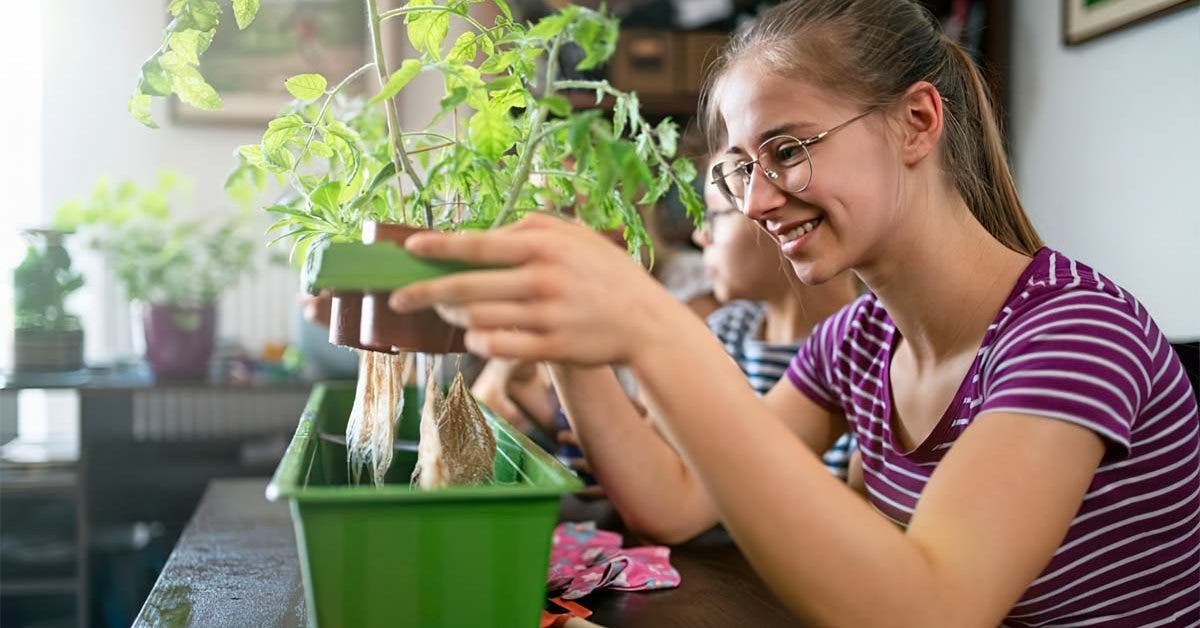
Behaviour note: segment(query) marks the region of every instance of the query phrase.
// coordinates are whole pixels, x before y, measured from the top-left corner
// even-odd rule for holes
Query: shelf
[[[0,595],[9,596],[23,595],[28,596],[36,595],[75,594],[80,582],[75,578],[48,578],[46,579],[13,579],[0,581]]]
[[[72,493],[78,488],[78,474],[72,464],[62,465],[23,465],[4,462],[0,466],[0,494],[9,495],[32,493]]]

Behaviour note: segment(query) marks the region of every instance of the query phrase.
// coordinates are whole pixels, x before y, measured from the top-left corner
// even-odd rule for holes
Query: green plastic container
[[[484,409],[496,438],[495,485],[427,491],[409,488],[408,479],[416,463],[416,452],[396,451],[385,487],[348,486],[345,447],[321,435],[343,435],[355,392],[350,384],[316,385],[295,434],[267,490],[268,499],[289,499],[301,562],[310,625],[325,627],[487,627],[520,628],[537,626],[544,600],[551,534],[557,519],[560,495],[582,487],[575,475],[534,443]],[[419,400],[416,388],[409,388],[398,438],[416,441],[419,437]]]

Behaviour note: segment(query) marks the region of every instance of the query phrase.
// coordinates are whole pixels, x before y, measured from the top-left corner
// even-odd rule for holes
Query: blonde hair
[[[1032,256],[1043,243],[1025,214],[1015,186],[989,90],[978,69],[962,47],[944,35],[933,16],[914,0],[791,0],[765,11],[754,23],[736,33],[713,64],[702,97],[702,110],[710,147],[723,140],[724,130],[713,94],[725,74],[739,61],[752,57],[755,64],[781,76],[803,76],[806,81],[857,100],[865,107],[885,107],[896,102],[914,82],[927,81],[935,86],[945,100],[942,164],[975,218],[996,239],[1012,250]]]

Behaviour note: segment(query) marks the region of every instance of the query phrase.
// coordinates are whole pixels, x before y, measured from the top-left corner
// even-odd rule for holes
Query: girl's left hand
[[[543,215],[532,215],[512,225],[488,232],[424,233],[408,238],[405,248],[422,257],[457,261],[499,268],[456,273],[445,277],[414,284],[394,292],[389,303],[395,311],[406,312],[434,306],[445,320],[467,329],[465,342],[470,351],[486,356],[551,361],[580,365],[626,364],[664,338],[682,307],[621,249],[586,227]]]

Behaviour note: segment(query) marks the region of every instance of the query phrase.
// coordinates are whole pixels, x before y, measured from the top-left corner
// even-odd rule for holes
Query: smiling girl
[[[618,363],[631,367],[660,430],[679,452],[695,480],[671,483],[651,460],[623,483],[655,482],[678,515],[657,509],[655,517],[690,517],[709,510],[724,523],[755,568],[795,612],[818,624],[948,626],[1041,625],[1197,625],[1200,615],[1200,417],[1182,367],[1149,314],[1131,294],[1094,269],[1043,246],[1020,206],[985,86],[970,60],[917,3],[906,0],[794,0],[770,10],[731,43],[714,72],[707,109],[718,158],[710,177],[741,211],[771,233],[803,282],[818,285],[851,268],[871,291],[820,324],[793,359],[785,379],[759,399],[707,329],[610,243],[580,227],[540,215],[496,232],[413,236],[408,248],[421,255],[503,266],[414,285],[393,295],[392,306],[402,310],[440,304],[444,316],[468,328],[467,347],[482,354],[559,362],[573,368]],[[859,441],[869,504],[824,470],[817,457],[847,423]],[[598,423],[589,435],[616,447],[628,425]]]

